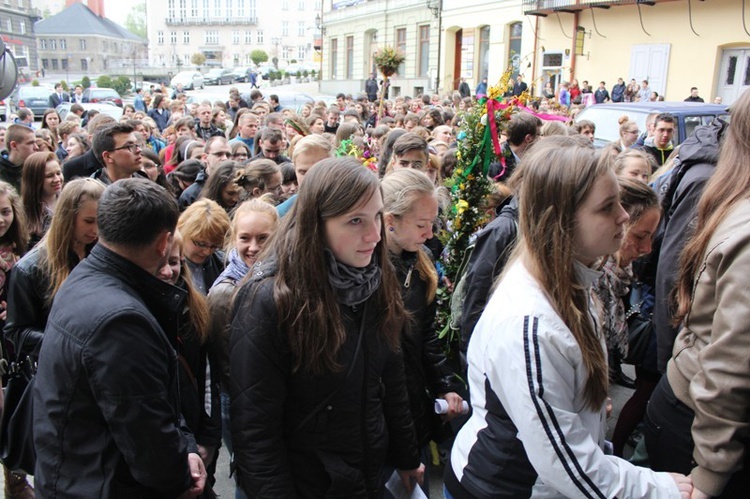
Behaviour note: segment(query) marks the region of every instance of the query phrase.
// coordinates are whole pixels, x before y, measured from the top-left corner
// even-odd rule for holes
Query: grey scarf
[[[352,267],[339,262],[330,250],[324,249],[328,266],[329,280],[333,288],[337,302],[344,305],[353,306],[364,302],[377,290],[381,282],[381,270],[375,255],[369,265],[363,268]]]

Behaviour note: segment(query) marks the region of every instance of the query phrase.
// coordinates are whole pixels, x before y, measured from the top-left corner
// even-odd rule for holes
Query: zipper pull
[[[406,276],[404,283],[404,287],[408,289],[410,286],[411,279],[413,270],[413,266],[412,268],[411,266]]]

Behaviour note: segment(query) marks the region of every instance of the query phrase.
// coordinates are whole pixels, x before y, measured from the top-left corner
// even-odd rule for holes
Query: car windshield
[[[97,89],[94,94],[97,96],[102,97],[118,97],[119,99],[119,95],[115,90],[111,89]]]
[[[626,115],[638,124],[638,128],[641,132],[646,130],[645,124],[649,111],[630,110],[599,108],[593,106],[586,109],[579,114],[576,121],[587,120],[593,121],[596,125],[595,138],[601,140],[612,142],[620,140],[618,119],[624,115]]]
[[[208,73],[208,74],[213,75],[221,75],[223,71],[222,69],[211,69]]]

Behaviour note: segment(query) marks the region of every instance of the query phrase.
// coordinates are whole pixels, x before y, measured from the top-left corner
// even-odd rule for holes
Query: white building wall
[[[250,65],[249,54],[256,49],[264,50],[271,59],[278,57],[279,67],[283,68],[292,60],[311,63],[314,51],[312,47],[316,14],[320,13],[320,0],[276,0],[272,2],[265,0],[165,0],[158,2],[147,2],[147,10],[150,65],[177,69],[173,61],[180,60],[182,68],[194,68],[193,64],[189,62],[194,53],[220,52],[220,58],[206,61],[205,66],[220,66],[229,67]],[[288,35],[282,33],[284,21],[288,25]],[[301,22],[304,30],[298,30]],[[209,15],[205,17],[206,7]]]
[[[414,96],[422,92],[432,92],[434,79],[437,75],[439,26],[438,19],[427,6],[425,0],[371,0],[344,8],[332,9],[331,1],[325,3],[323,16],[324,34],[321,91],[328,94],[345,93],[357,94],[363,92],[364,84],[372,69],[372,55],[382,46],[396,46],[397,29],[406,29],[405,60],[403,73],[392,76],[389,97],[400,95]],[[427,75],[418,75],[419,53],[419,26],[430,26],[429,62]],[[352,36],[354,42],[353,65],[350,79],[346,74],[346,38]],[[333,64],[331,51],[333,40],[339,40],[336,60],[337,74],[332,74]]]

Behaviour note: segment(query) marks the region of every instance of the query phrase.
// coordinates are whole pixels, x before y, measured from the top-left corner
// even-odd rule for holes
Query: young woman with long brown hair
[[[748,430],[750,407],[750,330],[748,319],[750,292],[747,283],[750,258],[750,91],[745,91],[731,108],[731,121],[723,140],[717,165],[700,198],[694,235],[688,241],[681,256],[676,288],[677,308],[674,322],[683,326],[676,339],[667,371],[652,395],[647,411],[645,436],[651,464],[653,468],[691,474],[695,487],[694,498],[717,497],[746,497],[750,486],[750,437]]]
[[[573,137],[560,138],[554,144],[541,141],[526,154],[520,166],[524,176],[519,189],[519,240],[472,335],[468,349],[468,373],[473,413],[456,437],[445,479],[448,499],[506,497],[553,497],[688,498],[692,488],[685,476],[657,473],[605,454],[607,375],[606,347],[592,303],[589,286],[602,275],[596,268],[601,258],[619,251],[628,217],[619,201],[619,187],[609,159],[592,149],[581,147]]]
[[[398,283],[388,258],[382,215],[383,203],[378,178],[352,157],[323,160],[307,174],[294,206],[269,243],[262,264],[257,264],[235,298],[230,351],[231,381],[230,389],[232,437],[239,484],[248,497],[379,497],[383,489],[382,470],[387,461],[410,487],[412,478],[421,481],[424,468],[420,463],[414,429],[409,411],[399,336],[406,319]]]
[[[33,248],[48,230],[57,200],[62,190],[63,184],[63,178],[61,166],[55,154],[50,152],[37,152],[30,155],[23,164],[21,196],[30,235],[29,248]]]

